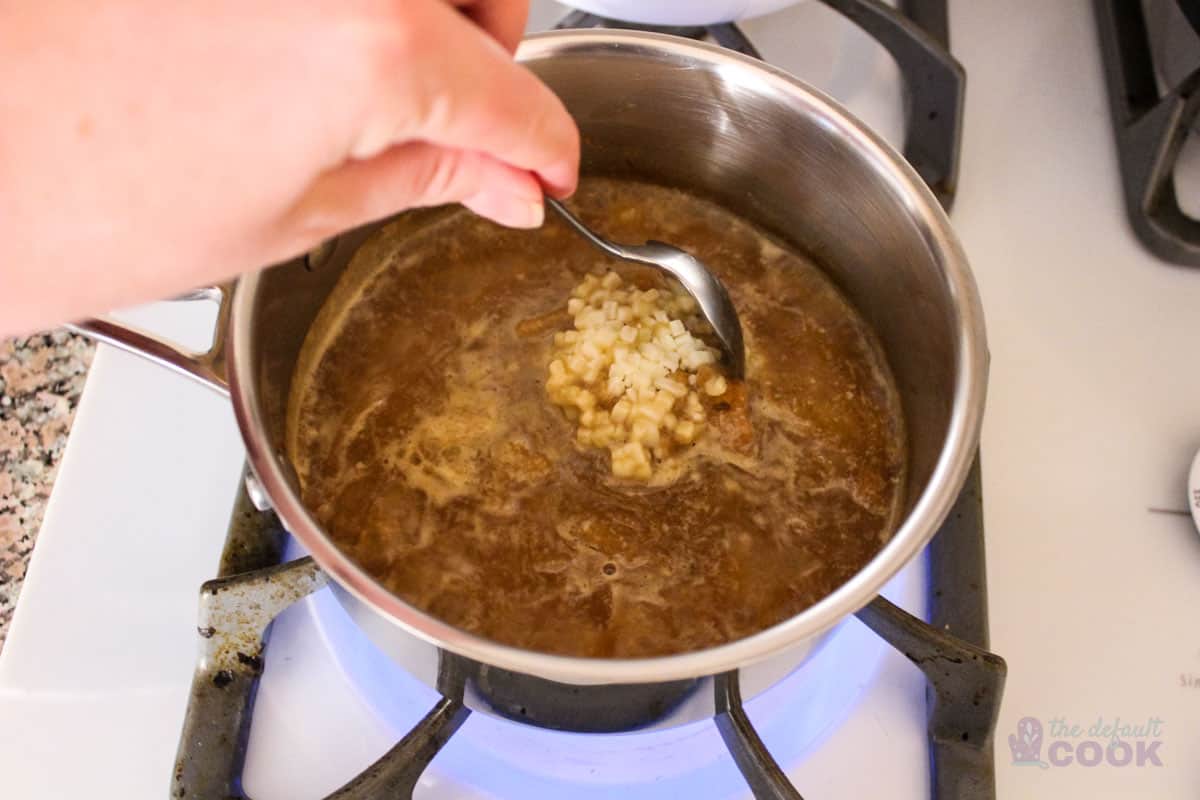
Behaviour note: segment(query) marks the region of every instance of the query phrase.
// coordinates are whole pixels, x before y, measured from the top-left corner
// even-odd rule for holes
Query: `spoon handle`
[[[628,259],[629,257],[625,249],[608,240],[597,235],[571,212],[562,202],[549,196],[545,196],[544,201],[552,209],[577,232],[602,251],[619,258]]]

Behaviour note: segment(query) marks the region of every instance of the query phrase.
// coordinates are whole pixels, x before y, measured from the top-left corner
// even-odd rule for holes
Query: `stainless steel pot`
[[[631,175],[704,194],[816,257],[879,335],[898,383],[909,434],[908,502],[901,527],[880,553],[846,584],[808,610],[756,635],[712,649],[665,657],[630,660],[570,658],[512,648],[460,631],[394,597],[340,552],[300,502],[293,472],[283,453],[285,406],[294,364],[308,327],[356,248],[376,225],[344,234],[312,254],[245,277],[221,294],[223,311],[213,351],[198,355],[103,320],[81,323],[84,332],[159,360],[229,394],[260,489],[283,522],[332,577],[343,606],[378,645],[432,683],[437,646],[489,665],[570,684],[642,683],[710,676],[771,658],[780,674],[801,660],[822,634],[871,600],[890,577],[928,543],[958,493],[976,449],[984,401],[987,360],[983,319],[975,285],[947,218],[915,172],[888,146],[827,97],[770,66],[712,46],[659,35],[601,30],[557,32],[534,36],[523,43],[517,57],[554,89],[572,112],[584,136],[584,172]]]

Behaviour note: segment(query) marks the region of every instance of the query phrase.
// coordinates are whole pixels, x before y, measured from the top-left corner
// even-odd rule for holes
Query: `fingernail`
[[[527,224],[519,226],[521,227],[534,228],[540,228],[544,222],[545,210],[541,200],[525,204]]]
[[[544,207],[540,201],[525,201],[513,198],[486,215],[501,224],[513,228],[532,229],[541,227],[544,221]]]
[[[540,196],[536,199],[515,197],[511,194],[492,191],[486,191],[463,201],[466,206],[477,213],[507,227],[520,228],[539,228],[544,222],[544,207]]]

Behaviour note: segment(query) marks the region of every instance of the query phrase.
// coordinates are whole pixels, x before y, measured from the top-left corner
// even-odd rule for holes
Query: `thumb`
[[[317,176],[289,212],[283,225],[303,239],[302,248],[342,231],[406,209],[460,202],[477,213],[509,227],[534,228],[541,226],[544,214],[542,188],[532,174],[478,152],[415,142],[392,147],[371,159],[349,161]]]

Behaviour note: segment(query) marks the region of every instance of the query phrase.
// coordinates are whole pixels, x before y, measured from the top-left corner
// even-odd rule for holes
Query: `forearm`
[[[281,105],[293,109],[297,104],[282,93],[301,89],[297,74],[264,64],[269,58],[320,68],[312,54],[277,52],[264,37],[261,52],[235,46],[218,49],[202,20],[174,12],[159,15],[157,4],[14,4],[0,5],[0,130],[0,316],[0,329],[12,332],[163,295],[254,267],[253,229],[265,231],[281,198],[299,193],[303,171],[285,162],[314,159],[312,148],[264,148],[256,157],[261,175],[273,175],[274,187],[240,185],[257,179],[220,158],[246,147],[242,139],[287,140],[285,121],[235,88],[247,73],[276,82]],[[126,45],[130,26],[158,34],[134,48]],[[270,86],[252,99],[273,94]]]

